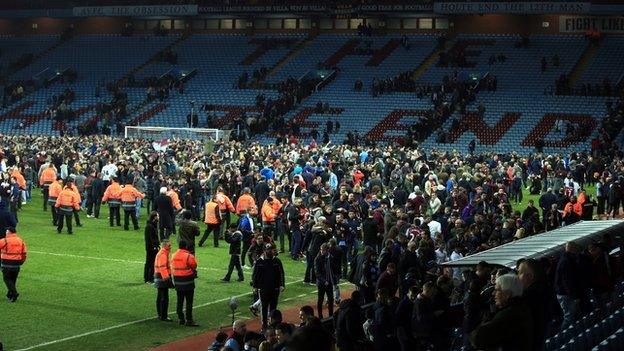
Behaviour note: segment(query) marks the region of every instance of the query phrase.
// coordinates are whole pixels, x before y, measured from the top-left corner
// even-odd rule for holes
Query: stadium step
[[[429,55],[423,61],[412,73],[412,77],[414,81],[417,81],[420,76],[427,71],[430,67],[436,63],[440,53],[446,50],[448,41],[447,39],[441,47],[435,47]]]
[[[180,44],[190,37],[191,34],[185,33],[161,50],[157,52],[153,55],[146,61],[142,64],[134,68],[121,79],[127,78],[132,75],[139,73],[154,63],[159,62],[159,58],[162,57],[163,53],[167,51],[172,49]]]
[[[275,64],[271,67],[266,75],[267,78],[279,70],[284,64],[297,56],[301,50],[314,40],[318,35],[318,31],[314,31],[309,34],[304,40],[297,43],[288,54],[283,57]]]
[[[573,68],[569,75],[570,86],[572,87],[576,86],[577,81],[582,75],[592,60],[599,50],[602,43],[603,39],[599,39],[594,46],[590,44],[586,47],[581,56]]]
[[[401,44],[401,39],[391,39],[380,49],[376,51],[369,61],[366,64],[366,66],[371,66],[376,67],[380,65],[387,57],[391,55],[394,50]]]
[[[359,39],[350,39],[336,52],[326,60],[325,59],[324,65],[327,67],[333,67],[339,63],[344,57],[352,53],[355,48],[359,45],[360,41]]]
[[[162,103],[158,103],[147,111],[146,111],[133,119],[128,125],[133,125],[131,126],[140,125],[146,122],[157,114],[161,112],[166,109],[169,105]]]

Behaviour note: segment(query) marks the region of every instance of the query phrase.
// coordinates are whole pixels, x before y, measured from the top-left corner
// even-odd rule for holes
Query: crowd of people
[[[611,237],[591,245],[586,252],[571,242],[557,265],[530,260],[518,265],[518,273],[481,263],[475,270],[441,269],[439,264],[578,221],[596,214],[617,217],[624,202],[622,153],[610,144],[591,154],[581,152],[568,155],[465,154],[398,146],[307,145],[287,143],[273,145],[233,142],[217,143],[209,153],[200,141],[170,140],[164,152],[141,140],[104,137],[64,137],[4,136],[0,141],[3,182],[2,213],[16,219],[20,208],[39,185],[58,231],[73,232],[72,219],[79,226],[81,209],[86,209],[87,217],[99,218],[103,202],[110,208],[109,226],[121,226],[120,209],[124,214],[123,228],[139,230],[141,207],[149,212],[145,229],[147,258],[144,280],[156,284],[159,318],[167,322],[168,289],[176,288],[178,322],[196,327],[192,313],[194,281],[198,264],[193,255],[212,237],[213,246],[229,243],[231,259],[224,282],[228,282],[236,269],[239,280],[244,280],[242,269],[252,268],[253,312],[261,312],[262,333],[249,333],[241,320],[235,323],[233,332],[223,340],[225,350],[241,350],[248,341],[269,350],[301,350],[301,340],[326,340],[343,350],[386,349],[449,349],[454,339],[452,331],[459,326],[463,336],[458,342],[468,349],[519,346],[524,350],[540,350],[546,337],[559,329],[558,316],[565,327],[594,305],[598,309],[613,293],[615,273],[605,269],[606,255],[615,245]],[[317,311],[307,309],[300,329],[279,320],[278,295],[285,289],[283,259],[306,262],[304,282],[318,287]],[[356,292],[341,302],[340,284],[347,281],[356,286]],[[541,194],[538,205],[521,197],[525,186]],[[336,333],[328,333],[321,322],[326,304]],[[456,318],[454,303],[463,303],[463,317]],[[523,211],[514,210],[513,204],[528,203]],[[516,327],[513,332],[506,330],[511,320]],[[592,275],[580,273],[592,266]],[[584,190],[594,184],[595,194]]]

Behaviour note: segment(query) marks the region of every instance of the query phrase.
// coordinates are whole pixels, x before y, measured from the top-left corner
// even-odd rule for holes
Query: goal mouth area
[[[182,128],[164,127],[142,126],[125,126],[124,137],[127,138],[142,139],[154,141],[160,141],[166,139],[186,139],[208,141],[229,141],[230,134],[230,130],[203,128]]]

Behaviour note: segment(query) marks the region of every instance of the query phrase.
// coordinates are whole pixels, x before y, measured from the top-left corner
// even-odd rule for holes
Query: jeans
[[[261,289],[259,294],[261,303],[262,325],[263,328],[266,328],[267,324],[268,317],[271,312],[277,308],[279,294],[279,290],[275,289],[267,289],[265,290]]]
[[[142,206],[142,199],[138,198],[137,198],[135,202],[136,216],[137,219],[140,219],[141,210]]]
[[[157,313],[160,319],[165,319],[168,317],[168,309],[169,299],[168,288],[158,288],[158,291],[156,303]]]
[[[563,321],[561,327],[561,331],[569,326],[575,321],[576,321],[580,306],[580,299],[574,299],[566,295],[557,295],[557,299],[559,303],[563,313]]]

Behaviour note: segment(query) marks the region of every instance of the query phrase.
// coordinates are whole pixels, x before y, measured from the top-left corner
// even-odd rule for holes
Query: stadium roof
[[[590,241],[599,239],[602,235],[610,233],[624,233],[624,220],[607,220],[603,221],[583,221],[551,231],[515,241],[450,262],[443,263],[442,266],[449,267],[474,266],[483,261],[493,265],[506,266],[504,267],[515,268],[516,262],[520,259],[536,258],[536,259],[556,253],[562,250],[563,246],[570,241],[575,241],[582,244]]]

